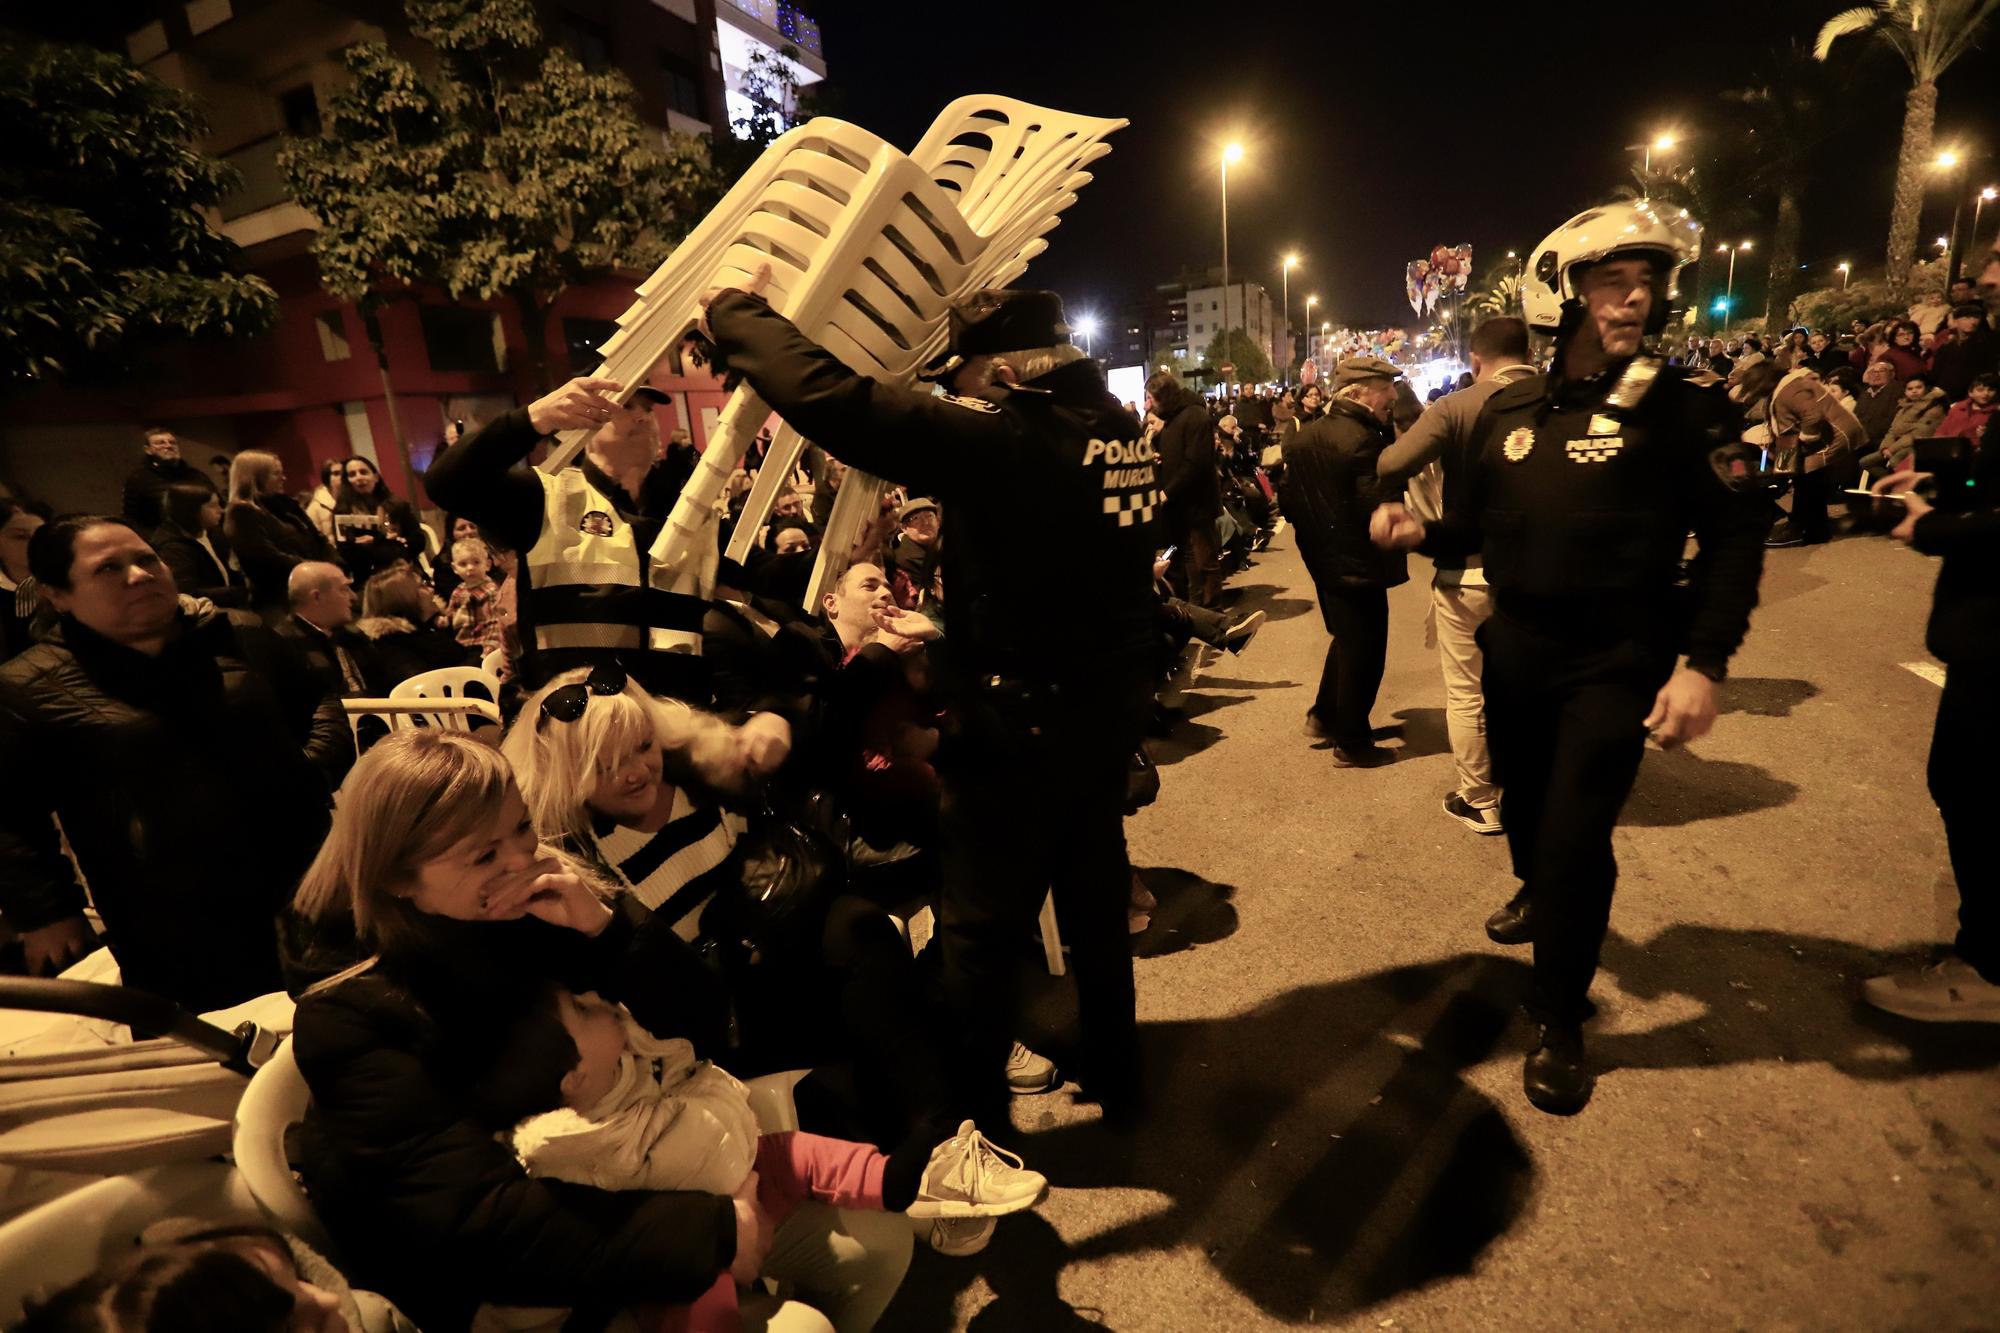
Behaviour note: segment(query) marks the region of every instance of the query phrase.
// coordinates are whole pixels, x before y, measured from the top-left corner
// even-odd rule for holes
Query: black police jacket
[[[1079,360],[1015,389],[998,387],[983,397],[936,396],[859,376],[754,295],[729,291],[715,300],[708,315],[721,365],[746,379],[786,420],[838,459],[941,500],[951,526],[944,550],[946,630],[956,670],[967,676],[1015,676],[1042,681],[1087,679],[1100,665],[1145,660],[1154,648],[1157,614],[1151,571],[1162,501],[1153,448],[1139,440],[1139,422],[1109,394],[1095,362]]]
[[[1921,552],[1943,557],[1927,631],[1927,648],[1941,660],[1952,666],[2000,667],[2000,451],[1991,440],[1978,451],[1975,464],[1976,506],[1954,513],[1932,510],[1914,524],[1912,546]]]
[[[1434,554],[1481,554],[1498,605],[1576,625],[1587,620],[1611,627],[1672,634],[1694,668],[1718,676],[1742,640],[1757,598],[1769,512],[1753,484],[1755,458],[1738,441],[1741,421],[1721,390],[1692,384],[1682,369],[1635,357],[1585,381],[1565,382],[1543,374],[1512,382],[1490,396],[1473,428],[1466,465],[1446,467],[1445,518],[1431,525],[1421,550]],[[1686,602],[1671,625],[1658,622],[1673,606],[1688,532],[1699,539]]]

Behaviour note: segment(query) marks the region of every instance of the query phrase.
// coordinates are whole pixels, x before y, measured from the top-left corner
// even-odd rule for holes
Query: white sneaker
[[[951,1257],[967,1257],[983,1251],[991,1241],[997,1226],[997,1218],[989,1217],[938,1218],[931,1221],[928,1230],[928,1245],[938,1253]]]
[[[1057,1071],[1053,1061],[1016,1041],[1011,1048],[1006,1065],[1006,1075],[1010,1092],[1016,1095],[1032,1095],[1046,1092],[1058,1086]]]
[[[1875,1007],[1913,1020],[1937,1022],[1979,1021],[2000,1023],[2000,986],[1985,980],[1964,960],[1953,955],[1928,966],[1870,979],[1863,983],[1864,998]]]
[[[1046,1177],[1024,1168],[1019,1157],[993,1146],[969,1120],[962,1123],[958,1134],[935,1149],[923,1173],[915,1202],[906,1211],[913,1218],[959,1218],[996,1217],[1032,1207],[1047,1190]]]

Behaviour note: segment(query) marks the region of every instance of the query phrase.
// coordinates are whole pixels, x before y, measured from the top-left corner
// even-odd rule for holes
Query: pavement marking
[[[1931,662],[1920,661],[1898,664],[1904,669],[1941,688],[1945,685],[1946,675],[1944,669]]]

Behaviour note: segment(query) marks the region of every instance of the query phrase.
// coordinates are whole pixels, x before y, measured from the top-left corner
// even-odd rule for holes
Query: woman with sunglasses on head
[[[745,1073],[852,1060],[859,1073],[854,1119],[821,1128],[889,1148],[937,1141],[954,1126],[940,1060],[945,1040],[917,964],[895,922],[874,902],[844,893],[813,909],[804,935],[759,942],[763,958],[747,962],[731,933],[744,853],[756,840],[750,821],[726,804],[771,774],[754,761],[755,746],[745,732],[677,702],[651,697],[614,666],[564,672],[528,698],[502,746],[540,837],[574,855],[630,894],[713,960],[727,977],[739,1048],[725,1058],[732,1072]],[[933,1245],[950,1253],[974,1253],[992,1232],[991,1219],[949,1219],[933,1227]]]
[[[618,1004],[655,1036],[686,1038],[703,1059],[723,1052],[728,1005],[712,974],[667,924],[538,837],[504,756],[462,732],[398,731],[374,746],[349,775],[328,838],[300,886],[289,925],[295,975],[323,974],[300,995],[292,1043],[311,1097],[296,1153],[302,1181],[352,1280],[390,1297],[423,1329],[466,1328],[480,1304],[567,1308],[598,1316],[696,1300],[728,1272],[744,1283],[762,1274],[790,1281],[828,1312],[886,1304],[909,1260],[909,1223],[888,1215],[864,1218],[809,1204],[775,1231],[752,1193],[600,1189],[533,1178],[480,1109],[480,1085],[511,1058],[509,1039],[551,984]]]

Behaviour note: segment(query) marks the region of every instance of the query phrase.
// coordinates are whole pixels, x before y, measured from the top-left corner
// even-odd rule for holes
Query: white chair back
[[[288,1038],[252,1078],[237,1106],[231,1143],[237,1171],[259,1207],[273,1221],[324,1253],[331,1255],[330,1242],[288,1160],[285,1148],[286,1130],[303,1119],[311,1096],[296,1062],[292,1041]]]

